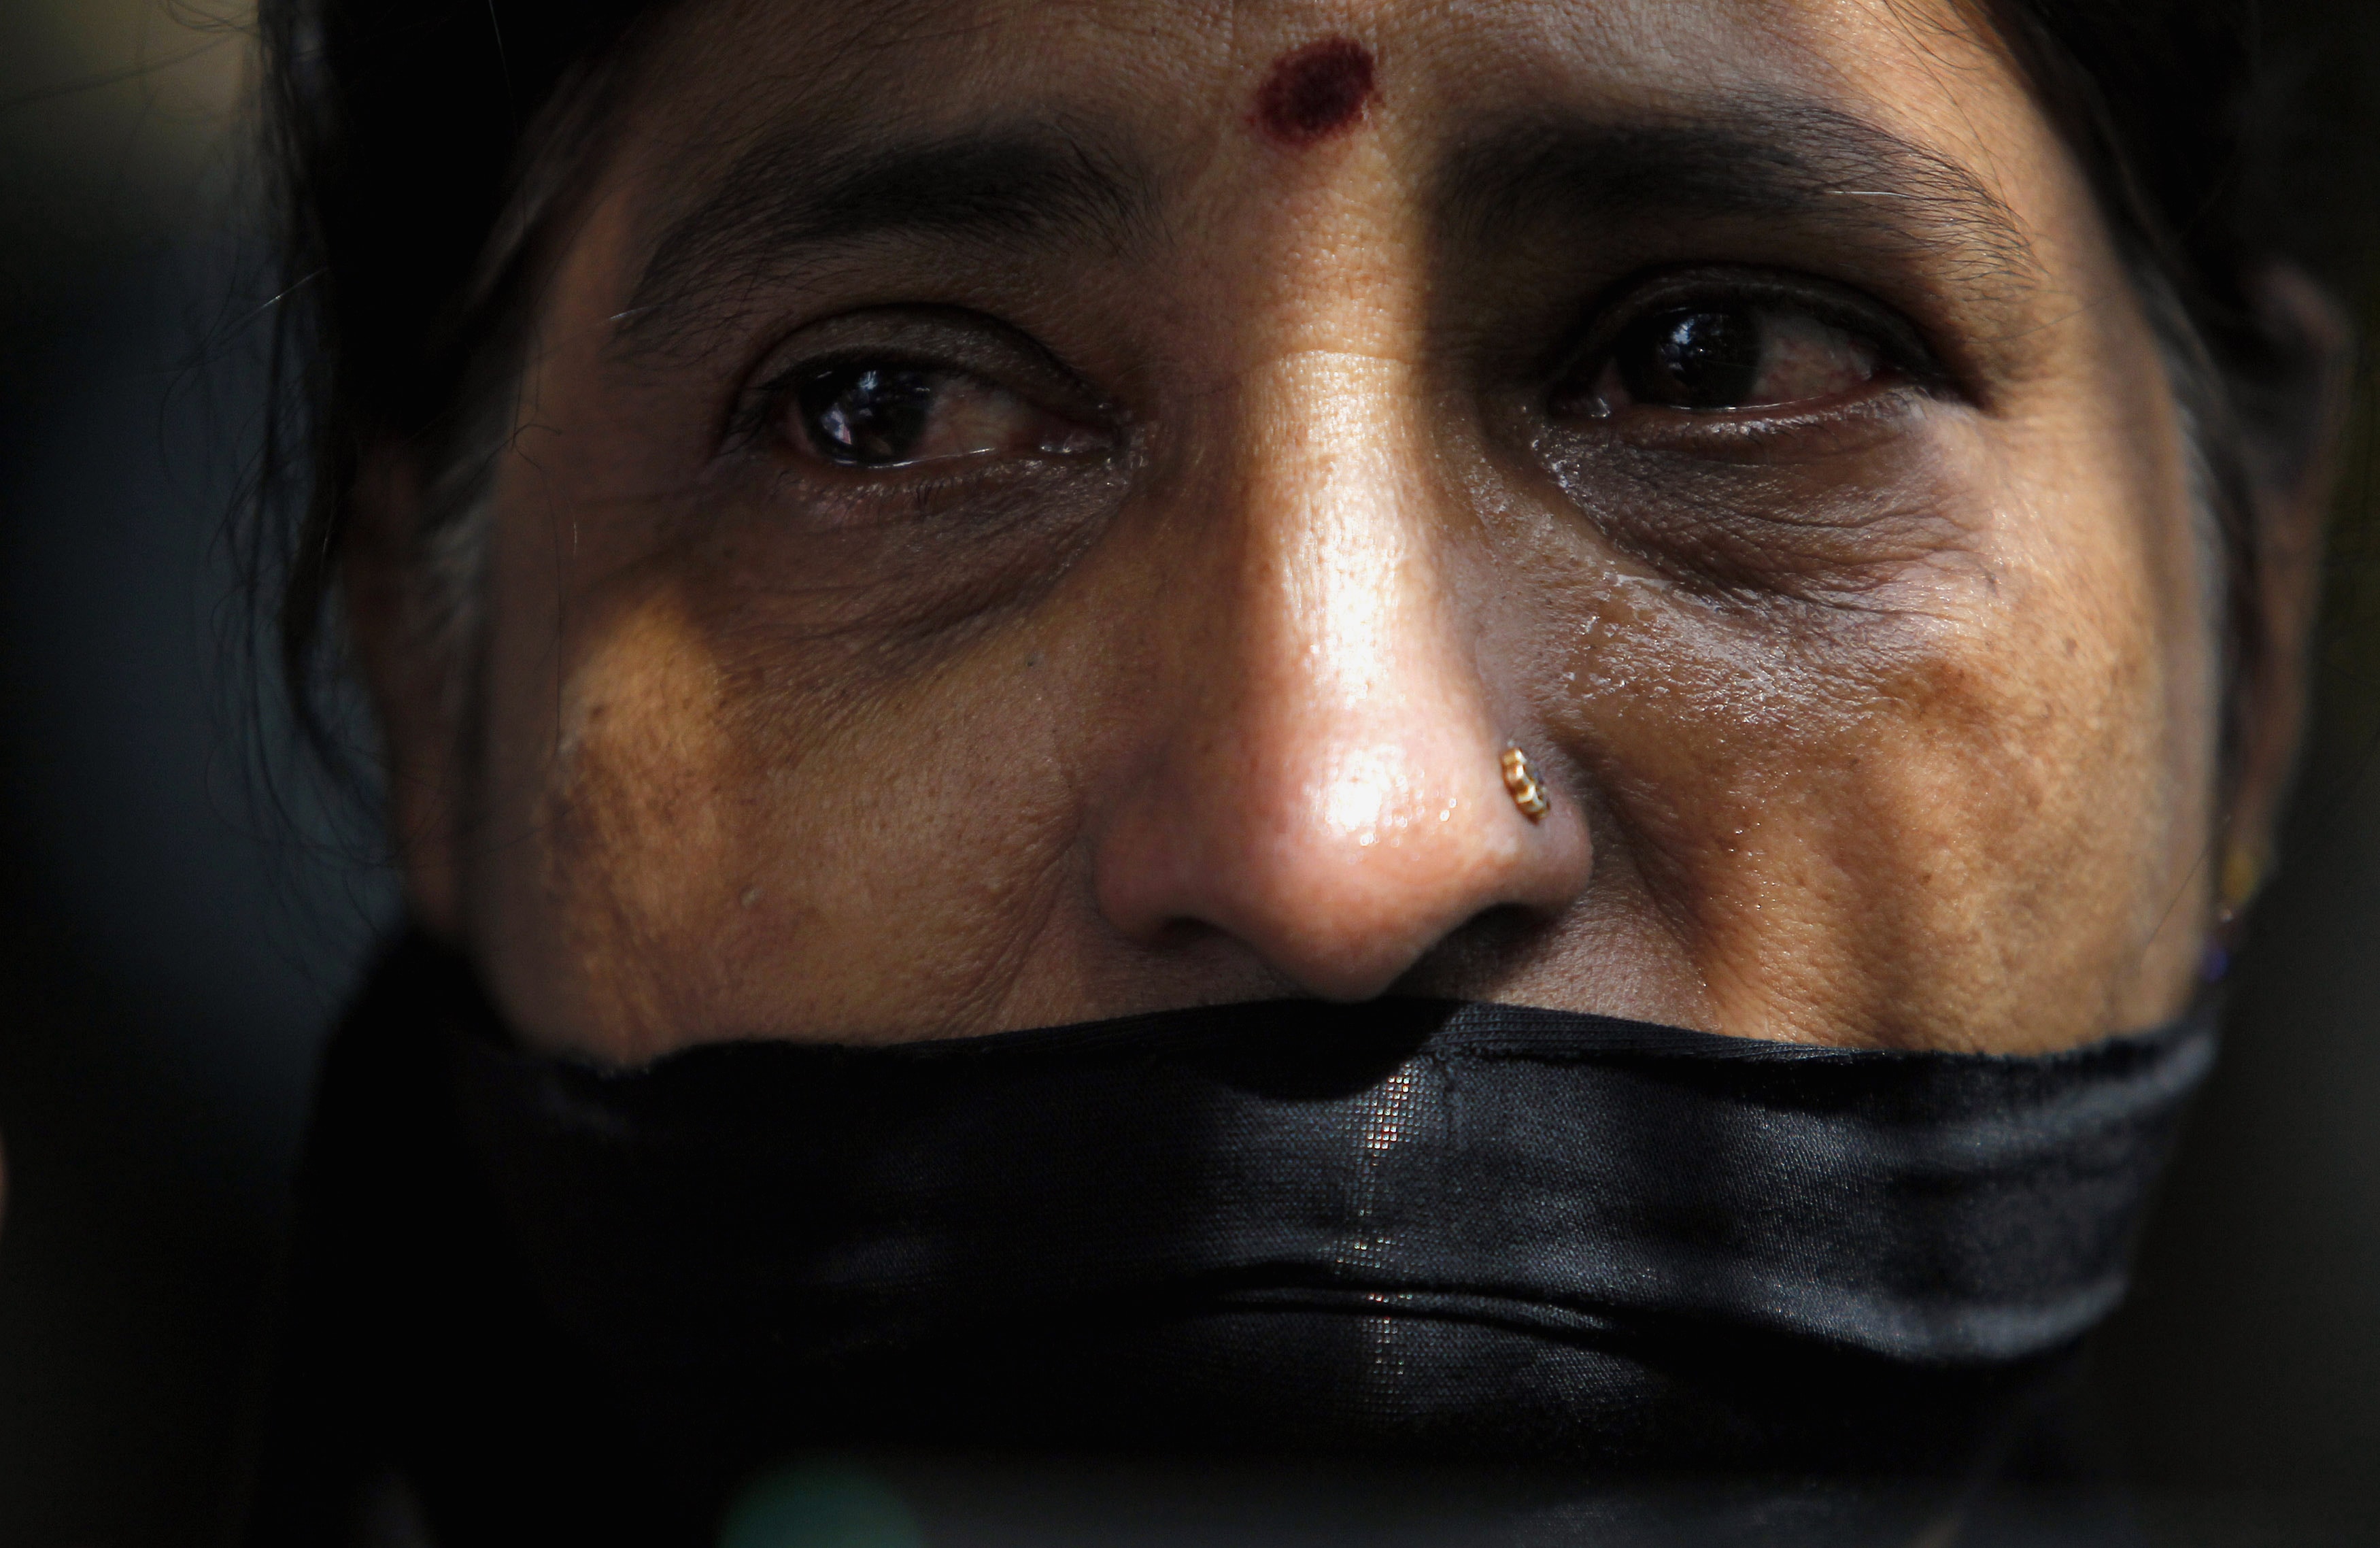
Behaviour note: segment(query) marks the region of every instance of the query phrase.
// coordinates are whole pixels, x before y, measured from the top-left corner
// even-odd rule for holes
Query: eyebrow
[[[665,331],[705,297],[785,272],[826,249],[887,237],[929,237],[955,245],[1006,244],[1123,246],[1136,237],[1153,202],[1151,179],[1101,138],[1085,131],[1057,132],[1043,125],[986,124],[939,136],[892,141],[792,127],[769,135],[737,156],[709,196],[667,228],[616,322],[623,338]]]
[[[1863,119],[1804,98],[1736,98],[1621,119],[1536,114],[1477,135],[1440,164],[1436,203],[1447,226],[1484,244],[1547,216],[1590,222],[1647,217],[1798,220],[1862,237],[1872,245],[1949,262],[1951,280],[2009,283],[2041,272],[2019,218],[1985,184],[1949,157]],[[955,247],[1126,248],[1147,233],[1157,201],[1154,179],[1110,137],[1080,127],[1057,131],[1046,122],[983,124],[887,143],[875,132],[793,124],[765,135],[735,158],[707,197],[667,227],[614,324],[619,341],[635,346],[668,341],[698,327],[710,301],[785,277],[832,250],[882,238],[931,238]]]
[[[1617,121],[1580,117],[1535,117],[1486,133],[1451,156],[1442,170],[1439,204],[1451,227],[1485,241],[1552,213],[1568,219],[1603,220],[1655,214],[1720,219],[1795,219],[1860,234],[1890,249],[1921,250],[1964,270],[1964,278],[2014,280],[2040,274],[2040,263],[2015,212],[1972,172],[1940,152],[1834,108],[1800,99],[1730,99],[1724,104]]]

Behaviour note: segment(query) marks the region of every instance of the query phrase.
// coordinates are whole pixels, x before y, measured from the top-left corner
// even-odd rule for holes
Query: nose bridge
[[[1342,744],[1396,739],[1393,727],[1415,691],[1454,663],[1442,659],[1451,643],[1445,592],[1446,534],[1431,524],[1429,491],[1420,484],[1427,460],[1413,422],[1415,388],[1403,363],[1371,354],[1305,349],[1273,361],[1241,398],[1246,448],[1229,506],[1241,563],[1232,598],[1239,625],[1235,645],[1250,733],[1268,734],[1278,720],[1293,740]]]
[[[1227,511],[1244,567],[1234,589],[1244,688],[1255,692],[1243,735],[1280,734],[1316,755],[1346,759],[1371,770],[1370,785],[1385,788],[1400,782],[1392,701],[1416,690],[1415,667],[1443,668],[1446,538],[1425,473],[1431,464],[1421,341],[1428,335],[1428,285],[1402,256],[1425,250],[1415,208],[1379,135],[1359,137],[1343,156],[1288,159],[1258,217],[1239,223],[1246,287],[1231,330],[1242,370],[1222,403],[1224,444],[1239,448]],[[1342,793],[1338,807],[1362,803]]]
[[[1503,791],[1497,758],[1501,739],[1453,580],[1458,530],[1431,476],[1423,387],[1411,362],[1371,349],[1303,347],[1282,350],[1244,374],[1215,433],[1238,450],[1200,511],[1182,513],[1186,525],[1220,550],[1206,582],[1221,593],[1180,600],[1205,616],[1166,749],[1101,846],[1100,906],[1124,932],[1148,940],[1185,920],[1231,935],[1309,989],[1339,998],[1378,993],[1452,928],[1496,903],[1551,904],[1569,886],[1563,863],[1584,860],[1584,831],[1571,818],[1536,832]]]

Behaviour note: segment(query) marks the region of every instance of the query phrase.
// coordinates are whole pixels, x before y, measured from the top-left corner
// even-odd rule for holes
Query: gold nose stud
[[[1516,746],[1504,750],[1500,761],[1503,782],[1518,809],[1533,821],[1542,818],[1549,809],[1545,790],[1534,776],[1524,753]]]

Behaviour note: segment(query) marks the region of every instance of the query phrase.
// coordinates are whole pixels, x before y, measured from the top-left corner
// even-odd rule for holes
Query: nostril
[[[1516,902],[1501,902],[1484,908],[1438,940],[1402,972],[1386,992],[1398,994],[1451,998],[1467,997],[1476,993],[1476,986],[1498,980],[1545,939],[1554,914],[1545,908]]]
[[[1449,933],[1448,943],[1483,942],[1500,945],[1516,943],[1544,931],[1549,919],[1548,911],[1529,904],[1511,901],[1495,904],[1480,910],[1456,931]]]
[[[1170,955],[1185,955],[1228,941],[1230,933],[1215,924],[1191,915],[1178,914],[1162,918],[1140,938],[1140,944],[1150,950]]]
[[[1336,765],[1358,762],[1376,777],[1342,780],[1318,790],[1311,782],[1188,777],[1184,769],[1135,788],[1103,825],[1095,854],[1097,905],[1110,926],[1138,950],[1164,959],[1168,973],[1215,974],[1235,984],[1257,976],[1289,992],[1341,1001],[1367,999],[1410,981],[1485,981],[1579,895],[1591,861],[1583,811],[1558,798],[1540,818],[1521,815],[1499,772],[1499,746],[1464,745],[1469,780],[1413,778],[1430,760],[1341,750]]]

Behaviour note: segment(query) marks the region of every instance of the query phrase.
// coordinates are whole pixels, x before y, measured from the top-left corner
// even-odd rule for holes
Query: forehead
[[[2038,135],[2010,132],[2034,115],[2006,57],[1960,0],[712,0],[683,11],[650,58],[639,107],[678,156],[706,144],[723,148],[795,116],[843,132],[926,133],[990,115],[1111,132],[1156,162],[1181,165],[1240,149],[1232,131],[1256,128],[1281,67],[1318,43],[1351,39],[1366,51],[1377,107],[1369,120],[1390,144],[1459,135],[1464,122],[1550,107],[1601,115],[1691,112],[1710,104],[1763,98],[1823,103],[1961,158],[1998,182],[2037,175]]]
[[[2119,295],[2123,283],[2086,183],[2002,53],[1956,0],[1389,0],[1369,5],[1144,0],[835,0],[799,6],[715,0],[683,12],[641,56],[596,204],[615,323],[646,344],[712,336],[719,307],[736,313],[775,281],[825,270],[921,283],[1109,289],[1258,316],[1296,315],[1324,292],[1296,278],[1453,274],[1447,262],[1579,262],[1754,261],[1820,272],[1918,311],[1962,307],[1970,347],[2044,358],[2093,345],[2072,328],[2040,335],[2025,297],[2066,296],[2070,316]]]

